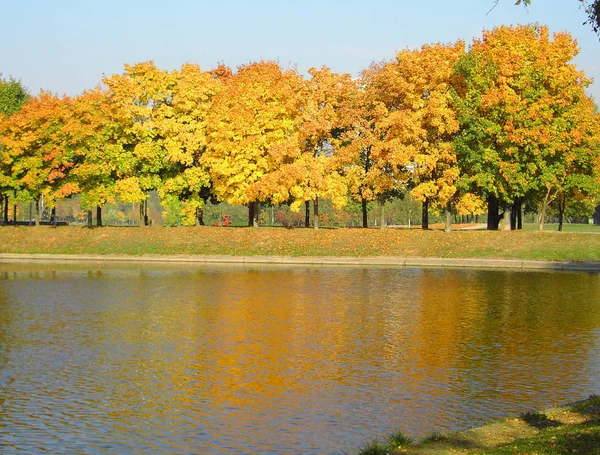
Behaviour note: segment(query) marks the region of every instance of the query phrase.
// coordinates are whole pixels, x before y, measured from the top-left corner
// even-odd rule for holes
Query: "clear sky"
[[[224,0],[220,1],[186,0],[29,0],[15,1],[3,0],[0,57],[0,72],[3,78],[12,76],[19,80],[35,95],[41,88],[57,94],[76,95],[97,85],[104,75],[122,72],[124,64],[152,60],[162,69],[172,70],[187,62],[199,64],[203,69],[209,69],[221,62],[234,67],[240,64],[262,59],[276,59],[284,66],[296,66],[303,74],[311,67],[329,66],[332,70],[357,75],[372,62],[394,58],[395,51],[436,42],[453,42],[460,38],[468,43],[485,29],[504,24],[538,23],[548,25],[551,32],[568,31],[578,40],[581,51],[575,62],[588,76],[597,79],[588,92],[600,103],[600,41],[588,25],[582,25],[586,17],[577,0],[534,0],[528,9],[514,5],[514,0],[502,0],[491,10],[494,0],[370,0]]]

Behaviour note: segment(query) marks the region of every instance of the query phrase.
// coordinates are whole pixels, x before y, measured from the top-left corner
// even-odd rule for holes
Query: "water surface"
[[[361,442],[399,429],[417,437],[437,429],[460,430],[507,414],[583,398],[597,390],[600,379],[600,275],[582,273],[389,268],[218,266],[156,267],[96,265],[68,266],[0,265],[0,448],[2,453],[107,454],[339,454],[341,450],[353,451]]]

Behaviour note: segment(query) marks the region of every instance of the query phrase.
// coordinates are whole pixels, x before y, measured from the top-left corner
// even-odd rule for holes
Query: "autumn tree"
[[[586,96],[582,96],[578,103],[565,116],[565,121],[570,123],[569,143],[565,145],[564,158],[559,161],[561,167],[557,169],[549,176],[549,180],[545,183],[552,196],[549,201],[543,201],[555,209],[559,222],[558,230],[562,231],[564,217],[573,207],[573,211],[592,213],[600,197],[600,116],[592,99]],[[543,225],[544,217],[540,216],[540,225]]]
[[[0,129],[1,133],[0,138],[2,154],[2,163],[5,170],[2,186],[11,188],[20,200],[27,202],[34,202],[36,207],[34,217],[36,225],[39,224],[41,199],[45,197],[47,203],[52,204],[53,189],[57,184],[56,168],[54,159],[56,155],[60,154],[63,143],[63,133],[62,129],[69,111],[68,106],[72,101],[68,98],[58,98],[47,92],[41,92],[37,97],[33,97],[17,112],[1,120]]]
[[[71,197],[76,194],[81,195],[81,207],[88,212],[88,226],[92,223],[92,209],[96,206],[96,225],[102,226],[102,206],[108,202],[113,202],[115,198],[117,181],[133,172],[130,140],[124,124],[119,121],[118,108],[110,101],[108,91],[99,88],[85,92],[74,99],[70,108],[71,113],[63,127],[63,145],[61,153],[55,156],[57,172],[62,184],[57,187],[55,194],[57,198]]]
[[[125,66],[125,72],[104,79],[103,83],[107,88],[107,97],[114,123],[122,128],[120,143],[122,152],[117,171],[119,177],[115,183],[115,193],[123,203],[140,203],[140,224],[148,224],[147,203],[147,192],[160,189],[162,172],[165,164],[167,149],[163,147],[161,131],[159,124],[164,118],[164,108],[172,101],[173,75],[157,68],[152,61]]]
[[[281,167],[292,162],[300,156],[298,129],[301,119],[302,89],[303,80],[294,70],[284,70],[275,62],[262,61],[241,66],[235,75],[226,81],[222,90],[215,95],[212,107],[207,116],[207,148],[201,159],[202,164],[208,168],[216,198],[235,204],[244,204],[249,206],[249,225],[258,226],[258,203],[278,200],[281,189],[277,180],[266,180],[267,176]],[[275,187],[266,187],[275,182]]]
[[[422,229],[428,229],[428,212],[430,207],[437,209],[444,207],[450,212],[450,204],[457,191],[455,183],[458,178],[459,171],[452,143],[453,138],[459,127],[452,105],[451,90],[457,82],[453,67],[464,52],[464,43],[460,41],[452,45],[427,45],[415,50],[406,50],[399,52],[394,60],[371,68],[371,83],[375,89],[377,98],[384,102],[388,111],[389,131],[386,138],[398,150],[393,165],[397,167],[404,166],[410,170],[411,197],[423,203]]]
[[[157,133],[156,139],[157,145],[163,149],[164,159],[161,184],[158,195],[163,199],[173,196],[183,202],[182,212],[184,224],[203,224],[203,208],[211,195],[210,177],[208,171],[202,163],[201,158],[207,147],[206,119],[215,95],[219,92],[223,82],[218,75],[203,71],[196,65],[187,64],[171,74],[171,97],[160,105],[153,115],[154,123]]]
[[[390,140],[389,111],[385,104],[378,96],[377,86],[372,83],[372,72],[365,71],[360,79],[354,81],[353,89],[340,109],[343,131],[336,143],[339,150],[335,158],[336,167],[343,170],[352,198],[360,202],[363,228],[369,227],[367,218],[369,202],[378,200],[383,201],[403,187],[406,177],[406,156],[397,141]]]
[[[20,82],[10,77],[8,80],[0,79],[0,122],[5,118],[20,110],[24,103],[28,100],[29,96],[27,91]],[[10,172],[5,166],[2,156],[6,151],[1,149],[2,146],[0,144],[0,206],[2,209],[2,223],[5,224],[8,222],[9,196],[11,189],[9,176]]]
[[[298,211],[303,204],[305,208],[305,228],[310,226],[310,202],[313,202],[313,227],[319,229],[319,198],[329,198],[338,209],[346,203],[348,190],[344,177],[331,158],[336,151],[335,143],[341,132],[340,107],[345,101],[352,85],[351,77],[347,74],[342,75],[331,72],[328,68],[324,67],[320,69],[311,68],[308,73],[312,76],[302,86],[298,136],[300,156],[283,164],[265,177],[265,183],[261,188],[263,198],[268,198],[274,203],[290,203],[291,211]],[[269,190],[273,194],[266,194]]]
[[[497,229],[501,218],[499,211],[503,207],[506,225],[514,228],[520,216],[511,216],[511,212],[521,214],[521,205],[525,198],[542,191],[547,202],[551,195],[552,179],[562,169],[568,156],[565,152],[572,139],[573,123],[566,120],[568,113],[581,98],[586,81],[581,73],[569,62],[577,53],[576,43],[567,33],[557,33],[551,41],[547,27],[531,26],[503,27],[484,32],[483,39],[476,39],[465,57],[460,60],[457,70],[464,80],[455,102],[461,127],[455,143],[459,158],[463,182],[488,201],[488,229]]]

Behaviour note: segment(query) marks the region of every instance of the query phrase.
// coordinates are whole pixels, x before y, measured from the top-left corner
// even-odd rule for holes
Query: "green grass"
[[[0,253],[92,254],[153,255],[208,255],[251,256],[260,255],[291,256],[380,257],[384,256],[405,257],[482,258],[533,259],[563,261],[600,261],[600,235],[585,232],[489,231],[472,230],[445,232],[441,230],[367,229],[312,229],[205,227],[176,228],[160,227],[113,227],[97,228],[45,227],[0,227]]]
[[[525,455],[538,454],[557,455],[561,454],[582,455],[595,455],[600,454],[600,420],[585,422],[585,423],[547,429],[533,437],[519,440],[501,447],[475,452],[480,455]]]
[[[563,223],[563,232],[567,232],[594,233],[600,233],[600,225],[588,224],[583,224]],[[544,223],[544,231],[558,231],[558,223]],[[527,231],[538,231],[538,224],[524,224],[523,229]]]
[[[391,435],[386,445],[375,440],[363,445],[357,455],[402,454],[427,455],[441,455],[455,453],[474,455],[561,455],[565,454],[588,455],[600,455],[600,397],[592,395],[588,399],[573,405],[549,410],[545,412],[532,411],[524,412],[517,418],[510,418],[503,421],[494,422],[483,427],[450,434],[436,432],[423,439],[417,444],[413,444],[412,438],[401,433]],[[398,445],[388,443],[398,437],[407,443]]]

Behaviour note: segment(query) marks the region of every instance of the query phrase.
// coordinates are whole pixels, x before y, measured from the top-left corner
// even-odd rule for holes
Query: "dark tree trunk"
[[[309,228],[310,226],[310,201],[305,201],[305,228]]]
[[[559,198],[558,203],[558,210],[559,220],[558,231],[562,231],[563,229],[563,225],[564,215],[566,207],[566,196],[565,198],[564,196]]]
[[[145,199],[144,202],[144,226],[148,226],[149,225],[148,208],[148,199]]]
[[[446,220],[445,231],[449,233],[452,229],[452,208],[451,201],[448,201],[446,205],[446,210],[445,208],[446,216]]]
[[[56,216],[56,207],[53,207],[51,211],[50,221],[52,225],[56,226],[57,221]]]
[[[423,230],[428,230],[429,228],[429,215],[428,211],[429,205],[429,198],[426,198],[424,202],[422,204],[422,221],[421,225]]]
[[[103,225],[102,218],[102,207],[98,205],[97,207],[96,205],[96,224],[99,228],[100,227]]]
[[[91,228],[92,226],[93,228],[93,219],[92,210],[90,209],[91,210],[87,210],[87,227]]]
[[[248,226],[251,227],[258,227],[258,215],[259,209],[258,202],[254,201],[256,202],[253,202],[249,203],[249,215]]]
[[[4,195],[3,197],[4,203],[3,210],[4,214],[3,219],[3,224],[7,225],[8,224],[9,204],[9,200],[7,195]]]
[[[17,220],[17,205],[15,204],[13,204],[13,223],[16,224]]]
[[[314,222],[314,229],[319,229],[319,200],[318,196],[316,196],[313,202],[314,219],[313,224]]]
[[[196,208],[196,225],[200,226],[204,226],[205,225],[203,217],[203,212],[204,214],[203,208]]]
[[[510,212],[510,230],[516,230],[517,220],[517,212],[516,210],[517,204],[516,200],[512,205]]]
[[[248,227],[252,227],[253,225],[254,216],[255,204],[256,203],[252,202],[248,204]]]
[[[362,227],[367,229],[368,225],[368,220],[367,216],[368,216],[367,204],[367,200],[364,198],[361,199],[362,213]]]
[[[499,214],[499,205],[497,197],[491,194],[488,198],[488,206],[487,229],[490,230],[498,230],[499,222],[502,217]]]
[[[510,226],[511,230],[522,229],[522,198],[516,198],[512,205],[510,213]]]

